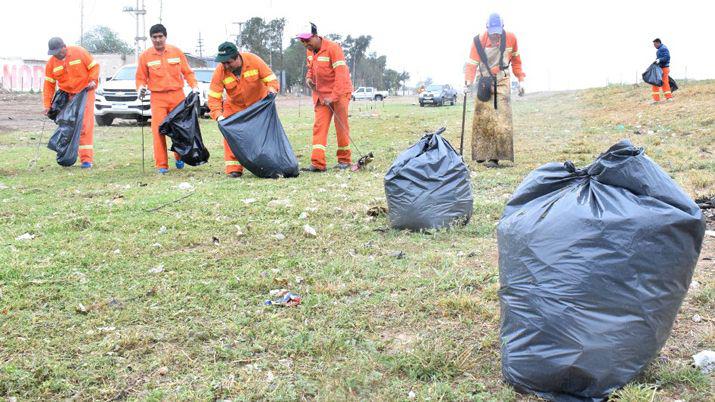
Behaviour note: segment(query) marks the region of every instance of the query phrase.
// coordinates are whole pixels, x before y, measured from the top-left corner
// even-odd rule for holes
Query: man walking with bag
[[[662,69],[663,75],[662,79],[663,83],[661,87],[654,85],[652,87],[652,94],[653,104],[657,104],[661,100],[660,92],[662,88],[664,97],[666,101],[672,101],[673,98],[670,85],[669,76],[670,55],[669,50],[666,45],[662,44],[661,39],[657,38],[653,40],[653,45],[657,50],[656,55],[656,59],[653,63],[658,65]]]
[[[503,21],[499,14],[494,13],[489,16],[486,32],[474,38],[469,58],[465,67],[465,82],[469,88],[478,77],[478,91],[473,118],[472,139],[472,159],[480,163],[486,162],[485,167],[498,167],[499,160],[507,160],[514,161],[513,144],[513,130],[510,91],[510,80],[509,65],[519,82],[519,95],[524,96],[524,75],[516,37],[513,33],[505,31]]]

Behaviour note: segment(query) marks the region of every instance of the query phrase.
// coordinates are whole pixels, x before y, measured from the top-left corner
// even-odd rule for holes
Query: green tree
[[[385,89],[395,92],[399,89],[400,85],[400,79],[401,75],[396,70],[390,69],[385,69],[383,73],[383,81]]]
[[[97,54],[104,53],[117,53],[125,55],[129,54],[133,52],[133,48],[128,44],[119,38],[118,34],[106,26],[97,26],[84,34],[82,38],[83,47],[91,53]]]
[[[291,39],[290,43],[283,53],[283,58],[286,74],[286,88],[290,93],[297,86],[303,85],[303,80],[305,75],[306,61],[306,53],[305,49],[299,40],[295,39]]]

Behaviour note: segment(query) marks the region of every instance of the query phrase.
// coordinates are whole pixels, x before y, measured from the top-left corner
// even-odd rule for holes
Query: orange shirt
[[[210,85],[208,96],[208,102],[211,118],[216,119],[222,115],[226,117],[245,109],[256,102],[266,97],[268,93],[268,87],[273,87],[276,91],[280,91],[280,84],[270,67],[258,56],[248,52],[239,54],[243,62],[239,76],[228,70],[221,64],[216,67]],[[223,93],[225,89],[227,96],[223,102]]]
[[[465,68],[465,81],[470,84],[474,82],[478,68],[481,75],[488,76],[487,68],[491,69],[492,73],[496,75],[499,71],[499,42],[492,44],[486,31],[478,37],[488,57],[488,67],[484,64],[480,57],[473,40],[471,46],[470,55]],[[520,55],[516,35],[510,32],[506,32],[506,45],[503,57],[503,64],[506,66],[511,62],[512,71],[519,81],[523,81],[525,75],[522,69],[522,61]]]
[[[343,51],[340,45],[322,37],[322,43],[320,49],[316,54],[309,50],[306,51],[307,61],[306,59],[307,67],[306,79],[311,79],[316,85],[316,89],[313,93],[313,99],[315,103],[319,99],[328,98],[334,100],[338,99],[342,95],[351,94],[353,90],[349,69],[348,69]]]
[[[46,65],[43,100],[44,108],[49,108],[57,86],[62,90],[71,94],[79,93],[82,90],[92,81],[98,83],[100,66],[93,59],[89,52],[83,48],[78,46],[67,46],[67,53],[64,59],[61,60],[54,56],[49,59]]]
[[[193,73],[184,54],[181,50],[174,46],[166,44],[163,51],[159,51],[152,47],[141,54],[137,65],[136,78],[136,85],[137,89],[143,85],[147,85],[148,89],[152,92],[163,92],[179,90],[183,89],[183,83],[185,79],[191,88],[197,87],[197,82]]]

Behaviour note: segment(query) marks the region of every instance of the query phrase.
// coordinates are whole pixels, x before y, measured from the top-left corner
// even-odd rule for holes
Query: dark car
[[[457,91],[449,85],[445,84],[446,85],[429,85],[419,96],[419,103],[422,108],[425,104],[429,104],[441,106],[448,102],[451,105],[455,105],[457,101]]]

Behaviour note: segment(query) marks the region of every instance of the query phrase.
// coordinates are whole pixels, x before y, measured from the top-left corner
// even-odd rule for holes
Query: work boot
[[[490,159],[490,160],[486,162],[484,166],[488,168],[495,168],[499,167],[498,160],[494,159]]]
[[[175,163],[176,168],[179,169],[183,169],[185,166],[185,162],[181,160],[176,160]]]
[[[83,169],[87,169],[92,168],[93,164],[90,162],[82,162],[81,164],[81,168]]]
[[[161,168],[157,169],[157,171],[158,173],[163,175],[164,174],[168,173],[168,169],[166,168]]]
[[[235,171],[233,172],[228,173],[228,177],[233,178],[240,178],[242,176],[242,172]]]
[[[650,102],[650,105],[657,105],[661,102],[654,100]]]
[[[333,169],[345,170],[351,167],[351,164],[349,163],[344,163],[340,162],[334,166]]]
[[[325,169],[321,169],[311,164],[309,167],[300,169],[301,171],[310,172],[321,173],[326,171]]]
[[[673,98],[666,98],[666,102],[673,102]]]

